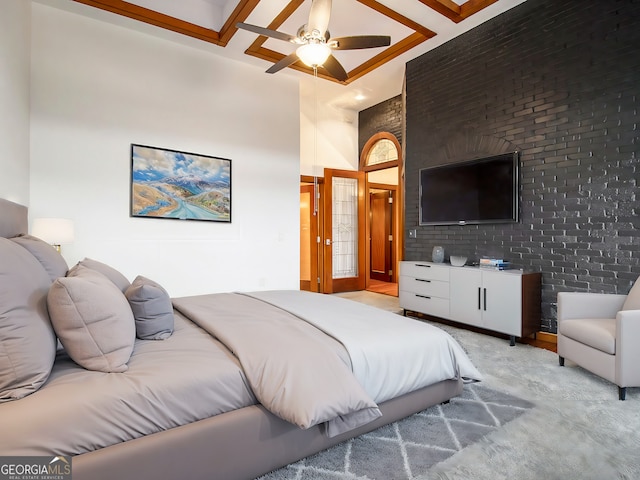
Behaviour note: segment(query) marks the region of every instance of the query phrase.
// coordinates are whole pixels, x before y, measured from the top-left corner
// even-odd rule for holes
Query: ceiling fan
[[[275,73],[293,64],[299,60],[312,68],[323,67],[335,78],[340,81],[344,81],[348,78],[348,74],[340,63],[332,54],[331,50],[352,50],[390,46],[390,37],[379,35],[366,35],[331,38],[328,28],[332,4],[331,0],[312,0],[308,22],[299,28],[296,36],[265,28],[241,22],[236,24],[238,28],[250,31],[265,36],[299,45],[297,50],[276,63],[265,72],[270,73]]]

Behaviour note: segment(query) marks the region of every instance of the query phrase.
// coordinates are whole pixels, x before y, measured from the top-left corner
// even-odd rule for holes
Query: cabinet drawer
[[[399,285],[401,290],[414,293],[444,298],[449,298],[449,283],[443,281],[401,276]]]
[[[406,310],[410,310],[434,316],[445,318],[449,318],[449,301],[447,298],[431,297],[424,295],[412,293],[413,292],[400,291],[399,294],[400,306]]]
[[[400,275],[410,277],[442,281],[447,283],[449,280],[450,267],[446,266],[438,265],[424,262],[417,262],[403,261],[400,265]]]

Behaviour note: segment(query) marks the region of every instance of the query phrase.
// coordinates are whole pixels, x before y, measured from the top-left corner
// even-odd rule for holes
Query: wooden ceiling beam
[[[237,30],[235,26],[237,22],[244,21],[258,4],[261,0],[240,0],[238,4],[223,26],[220,32],[207,28],[158,12],[121,0],[74,0],[72,1],[90,6],[165,29],[224,47],[229,41]]]
[[[496,2],[498,0],[470,0],[461,5],[461,14],[462,18],[467,18],[472,15],[476,13],[490,5]]]
[[[240,0],[235,8],[219,32],[158,12],[121,0],[73,0],[73,1],[110,12],[223,47],[226,46],[237,30],[236,23],[245,21],[262,0]],[[318,77],[339,83],[347,84],[359,78],[436,35],[433,31],[404,16],[375,0],[357,0],[358,2],[403,25],[414,32],[405,38],[396,42],[349,72],[347,80],[341,83],[331,76],[321,67],[318,71]],[[418,0],[423,4],[457,23],[483,9],[498,0],[469,0],[460,6],[451,0]],[[268,38],[260,34],[244,53],[274,63],[279,61],[287,55],[262,47]],[[267,28],[276,30],[303,4],[305,0],[290,0],[283,10],[277,15]],[[288,67],[312,75],[314,71],[299,61]]]
[[[483,9],[489,5],[496,2],[498,0],[469,0],[461,5],[459,5],[450,0],[420,0],[420,2],[456,23],[458,23],[463,20]]]
[[[436,35],[436,33],[416,22],[402,15],[397,12],[374,0],[357,0],[362,4],[399,23],[415,31],[420,33],[426,37],[430,38]]]
[[[391,46],[384,51],[373,57],[366,62],[355,68],[348,73],[347,83],[354,81],[409,50],[431,38],[432,37],[427,37],[417,31],[404,39]]]
[[[218,32],[152,10],[129,3],[122,0],[73,0],[73,1],[117,14],[152,25],[215,44],[223,46],[220,40]]]
[[[220,31],[220,40],[223,45],[227,44],[233,36],[237,30],[236,24],[239,22],[244,22],[255,8],[259,4],[260,0],[240,0],[240,1],[234,10],[224,24]]]

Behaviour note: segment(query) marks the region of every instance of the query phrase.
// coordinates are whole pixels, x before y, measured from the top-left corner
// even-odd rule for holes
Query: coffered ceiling
[[[318,77],[341,87],[333,96],[342,107],[361,109],[400,93],[404,68],[406,62],[524,1],[514,0],[334,0],[328,29],[332,37],[359,35],[388,35],[392,38],[390,46],[361,50],[345,50],[333,52],[335,56],[344,67],[348,75],[344,82],[338,82],[319,67]],[[88,14],[95,9],[129,19],[129,26],[167,31],[214,46],[216,53],[260,66],[265,70],[295,50],[294,44],[237,29],[236,22],[244,22],[280,31],[295,36],[298,28],[306,23],[312,0],[52,0],[47,3],[73,2],[91,7],[79,11]],[[306,75],[313,71],[299,61],[275,75],[289,74]]]

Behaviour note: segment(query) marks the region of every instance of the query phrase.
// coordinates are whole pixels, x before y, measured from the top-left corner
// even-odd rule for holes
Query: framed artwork
[[[144,217],[223,222],[231,223],[231,160],[222,158],[136,144],[131,144],[131,180],[130,217]]]

